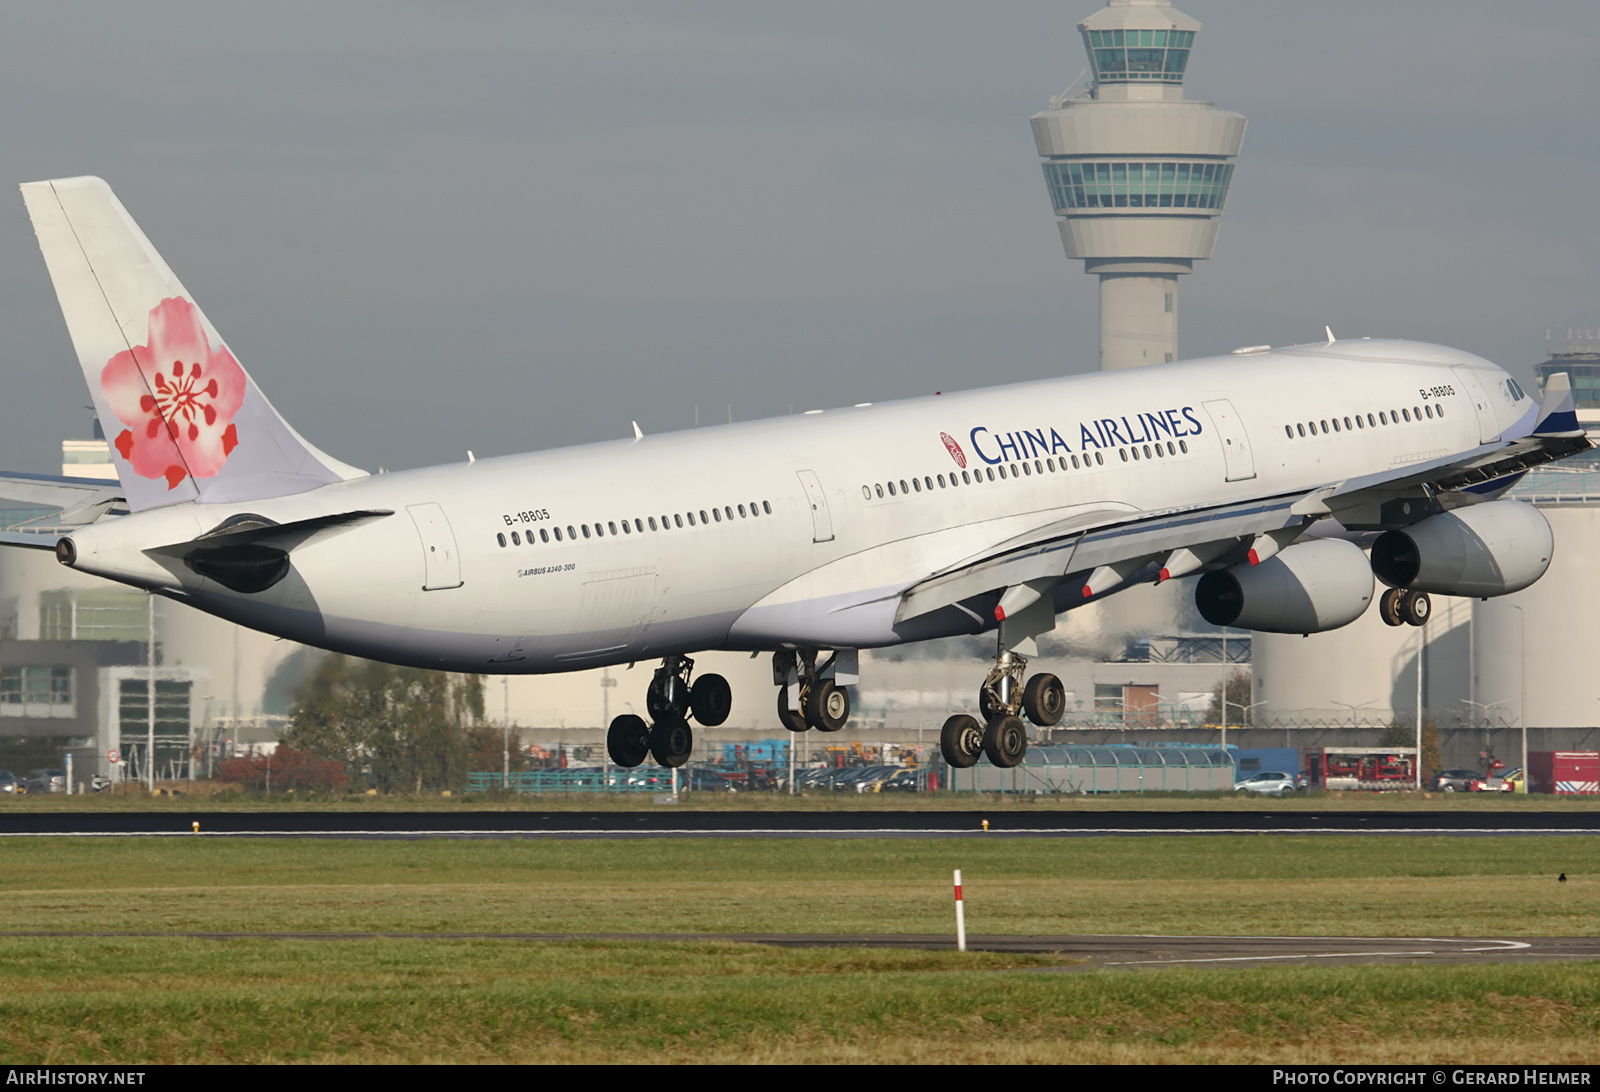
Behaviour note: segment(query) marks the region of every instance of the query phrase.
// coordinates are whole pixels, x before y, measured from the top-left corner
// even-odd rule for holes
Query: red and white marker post
[[[958,869],[954,871],[954,892],[958,950],[964,952],[966,948],[966,937],[964,919],[964,905],[962,891],[961,871]]]

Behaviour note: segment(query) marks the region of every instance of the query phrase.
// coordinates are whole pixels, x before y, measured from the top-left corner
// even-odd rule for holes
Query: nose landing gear
[[[663,767],[679,767],[688,761],[693,748],[693,732],[688,722],[690,716],[703,725],[713,727],[725,722],[731,710],[731,688],[724,677],[716,674],[704,675],[690,683],[694,662],[687,656],[668,656],[655,671],[646,693],[646,707],[651,719],[649,726],[640,716],[628,714],[614,718],[607,731],[607,750],[611,760],[619,766],[631,768],[640,764],[650,755]]]

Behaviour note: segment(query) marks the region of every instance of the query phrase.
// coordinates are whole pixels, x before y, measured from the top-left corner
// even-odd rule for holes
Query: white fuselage
[[[921,580],[1061,518],[1062,511],[1099,503],[1131,514],[1210,506],[1284,494],[1454,455],[1532,424],[1533,403],[1512,399],[1499,368],[1470,354],[1414,343],[1363,340],[1066,378],[367,477],[288,496],[240,504],[182,504],[104,521],[73,534],[80,569],[158,591],[242,624],[322,647],[406,664],[475,672],[552,672],[706,649],[873,647],[989,628],[993,618],[958,608],[895,624],[900,594]],[[192,539],[244,511],[283,523],[356,510],[393,510],[391,515],[326,533],[293,550],[289,576],[261,594],[238,594],[140,551]],[[1492,420],[1477,412],[1464,385],[1476,381],[1487,393]]]

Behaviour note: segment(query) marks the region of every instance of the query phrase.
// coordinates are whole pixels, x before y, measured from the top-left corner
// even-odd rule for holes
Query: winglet
[[[1582,436],[1584,432],[1577,419],[1569,374],[1565,372],[1556,372],[1549,375],[1546,381],[1538,421],[1533,431],[1533,436],[1550,438]]]

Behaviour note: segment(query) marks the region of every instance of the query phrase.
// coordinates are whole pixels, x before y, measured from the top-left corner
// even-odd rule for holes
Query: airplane
[[[1539,406],[1506,371],[1471,353],[1413,341],[1361,338],[1242,348],[1218,357],[862,405],[662,435],[643,435],[562,449],[373,475],[330,457],[298,434],[276,411],[103,180],[86,176],[23,184],[23,196],[120,481],[0,475],[0,494],[60,507],[65,533],[4,532],[3,544],[53,550],[62,565],[164,596],[245,626],[329,650],[406,665],[470,673],[547,673],[659,659],[647,692],[648,719],[624,714],[608,725],[607,752],[621,766],[683,764],[693,748],[693,728],[725,721],[732,693],[721,675],[694,675],[692,655],[708,649],[771,653],[778,719],[789,731],[837,731],[846,725],[861,650],[958,635],[994,634],[996,660],[978,687],[979,717],[955,711],[941,730],[941,752],[951,767],[1018,765],[1027,751],[1028,727],[1058,724],[1066,701],[1058,678],[1026,669],[1061,612],[1143,585],[1194,576],[1197,610],[1212,624],[1303,635],[1350,624],[1377,598],[1385,623],[1422,625],[1435,595],[1490,597],[1522,590],[1544,575],[1554,550],[1550,525],[1534,507],[1502,497],[1528,468],[1589,449],[1565,375],[1549,379]]]

